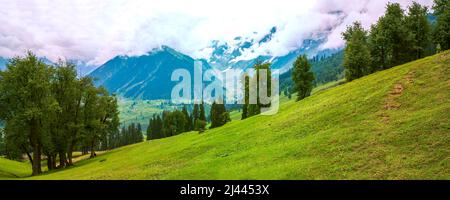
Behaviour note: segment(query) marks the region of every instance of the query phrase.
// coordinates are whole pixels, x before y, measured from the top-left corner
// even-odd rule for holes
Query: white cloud
[[[57,1],[53,0],[0,0],[0,56],[9,57],[22,54],[27,50],[32,50],[39,55],[54,60],[60,57],[84,60],[96,64],[101,64],[114,56],[123,54],[132,55],[142,54],[162,45],[167,45],[194,57],[205,57],[210,54],[210,49],[206,48],[212,40],[219,40],[231,43],[236,36],[251,37],[261,37],[261,35],[254,36],[254,32],[265,33],[273,26],[277,26],[278,30],[271,42],[262,46],[256,46],[251,49],[258,54],[282,55],[299,46],[302,40],[313,32],[335,26],[339,19],[343,21],[330,35],[324,47],[330,48],[342,46],[341,32],[354,20],[361,20],[366,28],[383,13],[387,0],[324,0],[310,1],[288,0],[270,0],[254,1],[232,0],[225,1],[197,0],[188,1],[182,0],[135,0],[131,1],[121,0],[108,1],[98,0]],[[342,19],[328,12],[342,10],[346,17]],[[408,4],[412,1],[400,0],[403,6]],[[427,5],[431,5],[431,0],[421,0]],[[252,57],[251,52],[245,54]]]

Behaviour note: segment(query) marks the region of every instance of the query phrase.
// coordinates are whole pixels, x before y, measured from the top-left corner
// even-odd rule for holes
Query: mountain
[[[194,59],[175,50],[166,46],[154,50],[145,55],[139,56],[118,56],[108,61],[104,64],[93,71],[89,75],[96,78],[96,84],[105,86],[109,92],[118,94],[127,98],[149,100],[166,99],[170,99],[171,89],[176,83],[170,81],[170,75],[176,68],[185,67],[192,73]],[[255,58],[246,60],[242,59],[243,54],[247,51],[253,51],[266,43],[270,42],[278,31],[276,27],[272,27],[268,32],[261,37],[256,33],[250,37],[236,37],[233,41],[228,43],[214,40],[208,48],[212,52],[209,57],[202,61],[205,68],[211,68],[223,71],[229,69],[241,69],[245,70],[253,67],[256,62],[272,62],[272,69],[279,69],[281,73],[288,72],[296,58],[300,55],[306,54],[311,58],[315,56],[323,57],[327,57],[341,51],[341,49],[321,49],[321,46],[326,40],[328,32],[326,31],[316,33],[309,39],[305,39],[300,47],[290,52],[286,55],[277,57],[265,55],[260,55]],[[318,70],[326,69],[322,67],[317,67]],[[326,70],[331,71],[327,67]]]
[[[311,66],[311,71],[314,73],[315,79],[314,83],[317,85],[321,85],[326,83],[340,80],[344,78],[344,69],[343,64],[344,54],[344,50],[342,50],[330,55],[324,54],[320,54],[309,59]],[[279,81],[280,79],[280,90],[283,90],[287,89],[292,88],[293,83],[292,78],[292,70],[289,70],[284,73],[280,74]]]
[[[88,74],[96,68],[97,66],[89,64],[87,62],[79,60],[69,60],[69,62],[71,62],[76,65],[76,68],[79,76],[84,76]],[[0,58],[0,70],[4,70],[6,68],[6,64],[8,59],[1,57]],[[45,57],[41,57],[43,58],[40,58],[43,62],[47,64],[52,65],[55,63]]]
[[[82,60],[81,60],[72,59],[68,61],[72,63],[76,66],[78,76],[82,77],[87,75],[97,68],[99,66],[94,65]]]
[[[272,62],[272,69],[279,69],[281,73],[285,72],[291,68],[294,61],[300,55],[305,54],[312,58],[314,56],[329,56],[342,50],[340,49],[321,49],[321,45],[326,41],[327,31],[317,33],[309,39],[305,39],[300,47],[283,56],[276,56],[260,55],[253,59],[239,59],[243,54],[244,51],[252,51],[251,48],[257,48],[262,45],[271,41],[273,37],[277,32],[277,27],[272,27],[269,32],[260,39],[236,37],[233,44],[221,43],[218,41],[213,41],[213,44],[209,48],[213,49],[211,56],[207,60],[212,67],[223,70],[229,68],[247,69],[253,67],[256,62]]]
[[[372,74],[353,81],[324,90],[314,92],[310,97],[300,101],[281,99],[280,112],[271,116],[256,116],[243,120],[235,120],[222,127],[207,130],[203,133],[191,132],[172,137],[144,142],[114,150],[87,161],[81,161],[70,168],[32,177],[27,177],[31,172],[30,168],[23,167],[26,163],[17,162],[2,166],[2,158],[0,158],[0,170],[4,170],[5,178],[0,172],[0,179],[20,177],[30,179],[179,179],[187,180],[212,179],[243,179],[247,180],[302,179],[450,179],[450,163],[449,102],[450,78],[448,68],[450,61],[450,50],[443,53]]]
[[[209,48],[213,49],[212,53],[207,62],[214,68],[223,70],[230,67],[235,68],[237,67],[245,69],[247,66],[239,66],[243,64],[236,64],[235,59],[242,55],[244,51],[248,50],[255,45],[261,45],[270,41],[275,33],[277,32],[277,27],[272,27],[269,32],[260,39],[252,38],[248,37],[244,38],[239,36],[234,39],[231,44],[225,42],[223,43],[219,41],[215,40]],[[257,35],[256,31],[254,34]]]
[[[170,99],[172,87],[178,82],[171,82],[171,73],[176,69],[181,68],[187,69],[191,74],[193,80],[194,59],[188,56],[178,52],[168,46],[164,46],[159,49],[154,50],[145,55],[139,56],[118,56],[107,62],[88,75],[96,79],[96,85],[101,85],[107,88],[109,92],[116,93],[128,98],[153,100],[160,99]],[[210,68],[206,61],[202,60],[203,66],[203,71]]]
[[[2,57],[0,57],[0,70],[2,70],[6,68],[7,59],[6,59]]]

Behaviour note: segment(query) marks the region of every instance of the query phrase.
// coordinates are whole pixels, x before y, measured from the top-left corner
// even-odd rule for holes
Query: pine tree
[[[244,97],[242,108],[242,114],[241,118],[242,120],[247,118],[248,116],[249,97],[249,78],[248,74],[244,74],[243,79],[243,85]]]
[[[206,119],[206,115],[205,111],[204,102],[202,101],[200,105],[199,120],[206,121],[204,122],[208,121]]]
[[[155,125],[154,124],[155,120],[154,122],[154,118],[150,118],[149,120],[149,124],[146,131],[146,140],[148,140],[155,139],[152,137],[154,137],[152,133]]]
[[[190,131],[193,129],[191,128],[192,124],[191,119],[187,110],[186,104],[185,106],[184,104],[182,111],[183,114],[185,118],[186,123],[185,123],[184,127],[184,131]]]
[[[199,119],[199,105],[196,103],[194,103],[193,114],[192,113],[193,119],[193,127],[195,131],[196,127],[197,129],[196,124]]]
[[[310,96],[313,86],[314,76],[313,72],[310,71],[311,67],[306,56],[307,55],[300,55],[296,60],[293,65],[292,79],[294,83],[294,89],[297,93],[297,101],[301,100],[309,96]]]
[[[267,97],[271,98],[271,71],[270,69],[271,63],[263,63],[259,61],[257,61],[257,62],[254,66],[255,72],[255,76],[251,77],[248,77],[248,82],[245,78],[245,98],[245,103],[246,103],[245,107],[243,107],[244,112],[243,113],[243,119],[250,117],[261,113],[261,108],[267,108],[271,106],[270,102],[269,104],[264,104],[261,102],[259,90],[261,87],[265,87],[267,92]],[[247,99],[249,100],[249,93],[250,86],[249,88],[250,79],[256,80],[256,89],[255,87],[256,93],[256,104],[254,103],[250,103]],[[266,71],[266,83],[261,83],[258,81],[261,75],[264,70]],[[244,118],[244,114],[245,114],[245,118]]]

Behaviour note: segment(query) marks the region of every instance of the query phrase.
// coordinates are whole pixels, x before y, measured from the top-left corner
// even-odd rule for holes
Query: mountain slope
[[[11,179],[26,176],[30,174],[31,172],[31,166],[27,163],[18,162],[10,160],[0,157],[0,179]]]
[[[186,55],[180,53],[168,47],[163,46],[162,49],[153,51],[146,55],[134,57],[122,56],[118,56],[96,69],[89,75],[97,79],[96,84],[105,86],[110,93],[117,93],[129,98],[138,99],[147,99],[151,100],[158,99],[170,99],[171,91],[173,87],[178,82],[171,82],[171,73],[176,69],[181,68],[187,69],[193,77],[194,59]],[[204,69],[208,68],[207,62],[203,62]]]
[[[360,79],[319,92],[299,102],[289,101],[282,103],[279,113],[273,116],[257,116],[244,120],[231,122],[223,127],[207,131],[203,134],[188,133],[169,138],[151,141],[118,149],[100,156],[94,159],[80,162],[77,167],[31,178],[36,179],[450,179],[450,92],[450,51],[373,74]]]
[[[5,59],[1,57],[0,58],[0,70],[2,70],[6,68],[7,59]]]

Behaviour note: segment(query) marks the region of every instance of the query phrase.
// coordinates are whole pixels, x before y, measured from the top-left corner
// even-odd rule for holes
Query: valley
[[[283,98],[279,114],[272,116],[256,116],[243,120],[233,121],[220,128],[208,130],[203,133],[191,132],[167,138],[149,141],[116,149],[92,159],[80,161],[73,167],[49,172],[39,176],[29,177],[30,171],[29,166],[19,162],[1,159],[1,179],[6,178],[6,174],[12,174],[20,179],[263,179],[450,179],[450,148],[449,121],[450,105],[448,101],[450,88],[450,51],[442,53],[369,75],[348,83],[334,85],[318,90],[311,96],[299,102]],[[386,105],[395,100],[395,107],[386,107]],[[399,88],[402,84],[401,92],[393,92]]]

